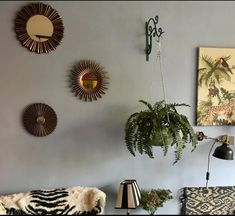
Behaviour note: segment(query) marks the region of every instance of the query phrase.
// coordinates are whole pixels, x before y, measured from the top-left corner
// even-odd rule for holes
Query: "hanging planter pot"
[[[152,143],[151,141],[152,146],[158,146],[162,147],[167,143],[171,143],[173,141],[173,137],[169,135],[169,128],[167,127],[163,128],[161,130],[157,131],[156,132],[153,136]]]
[[[137,150],[140,154],[147,154],[150,158],[154,158],[153,151],[153,147],[159,146],[163,149],[164,157],[167,153],[169,147],[175,147],[175,159],[174,164],[181,159],[183,150],[188,143],[192,143],[192,151],[196,148],[197,138],[192,127],[189,122],[186,116],[178,113],[176,109],[177,106],[189,106],[186,104],[181,104],[171,103],[165,104],[164,101],[156,102],[153,106],[146,101],[140,100],[140,102],[144,103],[148,108],[146,110],[134,113],[129,117],[125,125],[125,138],[126,146],[130,153],[134,156]]]

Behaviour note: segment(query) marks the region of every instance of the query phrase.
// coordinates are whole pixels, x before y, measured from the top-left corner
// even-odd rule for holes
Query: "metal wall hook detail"
[[[164,32],[163,33],[162,28],[157,28],[158,21],[159,17],[157,16],[154,17],[156,18],[151,18],[145,23],[146,37],[146,61],[150,60],[149,59],[149,56],[152,50],[152,37],[156,37],[156,41],[159,42],[160,40],[160,38]]]

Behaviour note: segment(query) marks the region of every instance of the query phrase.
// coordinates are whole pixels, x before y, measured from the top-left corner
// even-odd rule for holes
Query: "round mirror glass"
[[[97,87],[98,80],[97,76],[94,71],[89,70],[85,70],[84,73],[79,79],[80,82],[82,87],[86,90],[91,90],[95,89],[96,85]]]
[[[107,72],[106,72],[105,68],[98,63],[92,60],[88,60],[84,59],[74,64],[74,65],[71,71],[70,78],[71,88],[74,95],[78,97],[82,100],[87,101],[97,100],[97,99],[102,97],[102,94],[105,94],[105,90],[107,89],[108,79],[107,75],[106,77]]]
[[[52,36],[54,28],[52,23],[50,19],[45,16],[41,15],[35,15],[31,17],[30,17],[28,21],[27,20],[26,28],[27,32],[31,39],[32,39],[39,42],[44,42],[48,40]]]
[[[44,124],[46,120],[45,117],[40,115],[40,116],[37,117],[36,120],[37,123],[43,125]]]

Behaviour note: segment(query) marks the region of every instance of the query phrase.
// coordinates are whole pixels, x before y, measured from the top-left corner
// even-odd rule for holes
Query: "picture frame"
[[[197,70],[198,74],[197,81],[197,110],[196,125],[199,126],[235,125],[235,48],[228,48],[206,47],[199,47],[198,52],[198,65]]]

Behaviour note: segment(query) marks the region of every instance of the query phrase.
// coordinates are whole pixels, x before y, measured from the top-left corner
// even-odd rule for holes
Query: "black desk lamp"
[[[223,144],[222,145],[216,148],[213,154],[213,156],[220,159],[229,160],[233,160],[233,150],[229,147],[230,141],[229,136],[227,135],[223,136],[222,140],[220,139],[210,137],[206,136],[205,136],[203,132],[199,132],[197,135],[199,141],[201,141],[204,139],[210,139],[214,140],[214,142],[209,152],[208,157],[208,162],[206,176],[206,187],[208,187],[209,175],[210,175],[209,171],[210,165],[210,158],[211,152],[215,144],[215,143],[219,142]]]

